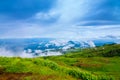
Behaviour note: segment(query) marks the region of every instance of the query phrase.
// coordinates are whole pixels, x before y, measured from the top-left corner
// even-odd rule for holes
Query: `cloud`
[[[52,11],[50,11],[46,13],[42,12],[36,14],[34,18],[36,19],[40,19],[39,20],[41,19],[42,20],[48,20],[57,16],[57,13]]]
[[[5,57],[17,57],[26,58],[30,58],[42,56],[51,56],[62,55],[62,53],[58,52],[54,52],[48,51],[47,53],[43,53],[39,50],[35,50],[35,53],[28,53],[24,50],[15,52],[7,49],[3,47],[1,48],[0,49],[0,56]],[[35,55],[36,53],[40,55],[36,56]]]
[[[91,0],[67,0],[61,1],[63,0],[57,0],[56,3],[56,5],[47,12],[40,12],[36,13],[36,15],[34,16],[36,20],[40,22],[39,23],[47,24],[52,23],[54,25],[59,25],[63,24],[64,25],[69,25],[67,24],[71,25],[78,24],[84,26],[88,26],[105,25],[113,25],[120,24],[120,16],[119,14],[120,10],[120,6],[118,2],[118,0],[99,0],[101,1],[95,0],[94,2]]]
[[[58,23],[67,24],[73,23],[75,22],[79,22],[77,21],[81,20],[87,16],[91,16],[92,14],[91,12],[95,11],[100,5],[100,3],[101,5],[103,1],[104,3],[104,0],[98,1],[93,1],[95,2],[88,0],[67,0],[61,1],[63,0],[57,0],[56,4],[57,5],[53,7],[50,11],[45,13],[41,13],[41,12],[36,14],[35,18],[39,19],[42,20],[40,19],[46,20],[50,19],[52,20],[51,16],[52,17],[54,17],[58,18]],[[93,7],[94,6],[96,7]]]
[[[99,0],[101,1],[95,0],[94,2],[91,0],[67,0],[61,1],[63,0],[57,0],[56,6],[50,10],[51,11],[43,14],[47,15],[47,17],[48,19],[48,15],[52,12],[55,14],[51,16],[53,16],[57,18],[57,22],[61,24],[68,24],[79,23],[82,25],[87,25],[85,24],[87,23],[83,24],[80,23],[83,22],[89,22],[88,25],[97,25],[95,24],[101,25],[108,24],[106,25],[111,24],[120,24],[120,14],[119,16],[120,9],[120,5],[119,5],[117,0]],[[56,17],[56,15],[59,15],[59,17]],[[46,17],[42,18],[45,19]],[[52,21],[52,18],[51,19]]]
[[[0,49],[0,56],[5,57],[17,57],[28,58],[32,58],[35,57],[31,54],[27,53],[23,51],[18,52],[14,52],[10,50],[8,50],[3,47],[1,48]]]
[[[108,35],[120,36],[120,31],[119,33],[120,29],[120,25],[108,25],[102,26],[104,25],[98,26],[80,26],[75,25],[71,26],[67,26],[66,28],[66,26],[62,28],[61,26],[61,29],[56,31],[52,33],[47,35],[49,37],[61,38],[70,39],[77,39],[84,40],[89,39],[87,40],[92,39],[98,39]]]
[[[39,21],[40,24],[45,24],[43,25],[50,24],[57,22],[58,19],[60,15],[56,12],[52,10],[47,11],[49,12],[39,12],[35,14],[36,15],[32,17],[32,20]]]
[[[11,27],[10,25],[1,25],[5,27],[1,27],[2,31],[3,31],[1,35],[0,33],[1,38],[27,38],[25,37],[29,38],[36,37],[41,37],[41,34],[42,36],[44,32],[45,34],[45,28],[41,27],[39,27],[41,26],[36,24],[24,23],[25,24],[21,23],[13,23],[15,24],[11,24]],[[8,26],[9,26],[9,28],[7,27]],[[17,28],[16,26],[17,24]]]
[[[17,0],[9,0],[5,1],[0,1],[0,14],[6,16],[11,19],[16,19],[14,20],[18,19],[16,20],[21,19],[25,19],[30,17],[38,12],[43,12],[47,11],[52,8],[52,7],[54,4],[55,0],[19,0],[21,1]]]
[[[43,1],[45,0],[34,0],[36,1],[30,0],[21,0],[20,2],[17,0],[13,2],[9,1],[8,2],[4,1],[0,3],[3,10],[0,10],[0,37],[3,38],[23,38],[27,37],[31,38],[36,37],[42,37],[61,38],[74,38],[78,39],[92,38],[97,38],[101,36],[110,35],[119,35],[120,28],[120,16],[119,14],[120,10],[120,6],[118,0],[94,0],[96,1],[88,0],[63,0],[65,1],[59,0],[55,0],[57,1],[51,0]],[[8,3],[8,7],[7,5]],[[8,18],[9,16],[9,20]]]
[[[96,9],[101,3],[102,1],[103,3],[103,0],[99,1],[93,1],[95,2],[88,0],[66,0],[64,1],[58,0],[58,2],[56,10],[57,11],[59,12],[61,16],[59,21],[63,23],[68,23],[68,24],[72,22],[72,23],[78,21],[80,19],[81,21],[84,17],[88,16],[90,16],[93,15],[88,13],[90,13]],[[95,6],[97,7],[92,7]]]

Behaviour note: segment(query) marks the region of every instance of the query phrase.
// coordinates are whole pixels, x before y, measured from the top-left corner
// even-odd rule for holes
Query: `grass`
[[[105,45],[105,46],[94,48],[89,48],[81,50],[81,51],[79,50],[75,52],[70,52],[64,55],[60,56],[41,57],[35,58],[25,58],[15,57],[11,58],[5,57],[0,57],[0,80],[10,80],[10,79],[14,80],[18,79],[16,80],[120,80],[120,68],[119,70],[120,62],[120,45]]]

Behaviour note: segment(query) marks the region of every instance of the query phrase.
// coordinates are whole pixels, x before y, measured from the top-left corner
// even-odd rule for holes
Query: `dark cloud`
[[[39,12],[44,12],[50,10],[50,9],[53,5],[55,2],[55,0],[0,0],[0,15],[1,15],[17,19],[24,19],[30,17],[36,13]]]
[[[79,26],[101,26],[104,25],[102,26],[107,25],[119,25],[120,23],[119,21],[107,21],[101,20],[103,21],[82,21],[77,24]]]
[[[96,7],[93,11],[89,12],[89,15],[84,16],[83,20],[102,20],[113,21],[117,21],[118,24],[118,20],[120,23],[120,13],[119,15],[120,11],[120,4],[119,0],[105,0],[105,1],[98,5],[94,6],[90,5],[93,7]]]

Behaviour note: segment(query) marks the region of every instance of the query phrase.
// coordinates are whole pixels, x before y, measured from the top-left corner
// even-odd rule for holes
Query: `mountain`
[[[106,45],[98,47],[92,48],[87,48],[80,51],[73,52],[69,53],[69,51],[67,54],[59,56],[40,57],[34,58],[29,58],[11,57],[0,57],[0,80],[39,80],[50,80],[48,79],[55,80],[120,80],[120,44],[115,44],[113,45]]]
[[[100,40],[88,40],[84,41],[78,40],[71,40],[59,39],[43,38],[36,38],[32,39],[0,39],[0,49],[1,51],[0,56],[8,56],[8,54],[12,56],[19,56],[24,57],[24,56],[28,57],[31,56],[29,57],[38,56],[44,56],[57,55],[61,55],[66,52],[70,50],[74,50],[80,48],[89,48],[99,46],[101,46],[105,44],[110,44],[114,43],[114,41]]]

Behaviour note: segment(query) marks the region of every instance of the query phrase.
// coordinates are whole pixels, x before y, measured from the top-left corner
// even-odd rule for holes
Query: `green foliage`
[[[115,44],[111,45],[106,45],[101,47],[89,48],[80,50],[82,51],[78,50],[76,53],[75,51],[73,55],[73,53],[69,53],[64,56],[68,57],[72,57],[70,58],[75,57],[101,57],[99,56],[104,57],[109,57],[120,56],[120,45],[118,44]]]

